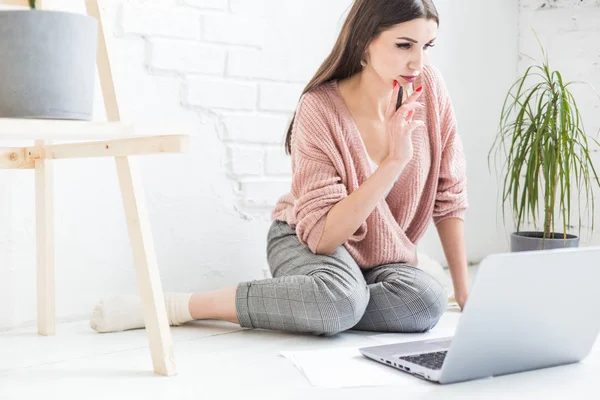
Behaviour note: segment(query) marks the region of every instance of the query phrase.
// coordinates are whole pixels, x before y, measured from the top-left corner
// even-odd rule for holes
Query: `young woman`
[[[167,293],[165,298],[170,324],[177,325],[191,320],[212,319],[230,321],[246,327],[330,335],[349,329],[394,332],[424,332],[435,326],[447,306],[447,297],[441,284],[418,267],[416,245],[431,221],[435,223],[449,266],[457,301],[462,309],[469,294],[463,220],[467,206],[465,160],[452,106],[443,78],[435,67],[427,64],[428,53],[434,44],[440,20],[432,0],[356,0],[344,24],[334,48],[303,92],[286,138],[286,150],[291,154],[293,175],[291,191],[280,199],[273,212],[273,222],[267,236],[267,257],[273,278],[248,282],[208,293]],[[136,297],[120,296],[101,301],[94,310],[90,326],[100,333],[145,327],[140,302]],[[396,102],[401,86],[404,90],[403,105],[396,111]]]

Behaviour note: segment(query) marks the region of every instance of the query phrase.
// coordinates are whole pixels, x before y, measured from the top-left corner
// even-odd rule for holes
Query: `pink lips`
[[[418,75],[414,76],[401,76],[402,78],[408,82],[414,82],[418,77]]]

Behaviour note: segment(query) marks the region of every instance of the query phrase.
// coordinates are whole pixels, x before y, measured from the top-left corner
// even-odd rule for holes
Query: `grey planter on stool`
[[[31,118],[56,119],[91,120],[93,112],[98,26],[95,18],[85,15],[68,12],[29,10],[0,11],[0,118]]]

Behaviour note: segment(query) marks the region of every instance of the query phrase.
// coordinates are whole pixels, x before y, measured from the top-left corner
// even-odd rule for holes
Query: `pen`
[[[404,87],[400,86],[399,92],[396,105],[396,111],[401,107],[403,98],[403,88]]]

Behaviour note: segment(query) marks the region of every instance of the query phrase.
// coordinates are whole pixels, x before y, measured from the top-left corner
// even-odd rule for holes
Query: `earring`
[[[363,68],[367,66],[366,62],[363,60],[361,60],[360,63]]]

